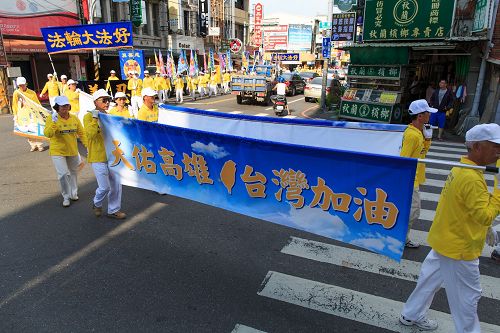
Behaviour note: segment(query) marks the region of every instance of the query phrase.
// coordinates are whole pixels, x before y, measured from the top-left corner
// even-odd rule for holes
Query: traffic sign
[[[331,44],[331,38],[327,37],[324,37],[322,41],[322,54],[323,58],[327,59],[330,58]]]

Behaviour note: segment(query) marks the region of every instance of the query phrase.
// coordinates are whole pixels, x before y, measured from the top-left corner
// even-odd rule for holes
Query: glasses
[[[104,103],[110,103],[111,101],[112,100],[108,98],[105,98],[101,99],[101,102]]]

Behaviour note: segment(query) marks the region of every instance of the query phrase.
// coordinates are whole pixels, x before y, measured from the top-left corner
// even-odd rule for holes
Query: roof
[[[462,37],[456,36],[458,37],[450,37],[443,41],[433,41],[397,42],[371,42],[356,44],[348,45],[350,46],[339,47],[340,49],[344,49],[366,47],[429,47],[436,46],[449,47],[451,48],[455,46],[454,42],[463,42],[480,41],[484,41],[488,38],[484,36],[468,36]]]

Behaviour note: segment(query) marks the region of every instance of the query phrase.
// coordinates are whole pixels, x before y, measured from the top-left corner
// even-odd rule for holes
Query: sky
[[[292,23],[305,23],[308,21],[312,20],[319,15],[327,15],[328,11],[328,0],[250,0],[250,11],[252,11],[253,5],[260,2],[263,6],[264,10],[264,18],[279,17],[281,24]]]

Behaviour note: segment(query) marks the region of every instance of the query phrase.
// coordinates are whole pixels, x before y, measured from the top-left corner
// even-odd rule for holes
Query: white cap
[[[144,74],[149,74],[149,71],[148,70],[144,70]]]
[[[54,99],[54,103],[58,105],[70,105],[69,99],[64,95],[60,96],[58,96]]]
[[[420,99],[412,102],[411,103],[409,107],[409,114],[412,115],[416,115],[425,112],[436,113],[438,110],[429,106],[427,101],[424,99]]]
[[[142,90],[142,97],[146,96],[150,96],[152,97],[157,95],[157,91],[154,90],[148,87],[143,89]]]
[[[50,73],[48,74],[47,75],[48,78],[53,77],[53,74]]]
[[[112,71],[111,69],[110,74],[115,74],[116,73],[113,69]]]
[[[71,79],[67,81],[67,85],[76,84],[78,83]]]
[[[466,142],[489,141],[500,145],[500,126],[495,123],[490,123],[488,124],[480,124],[475,126],[466,132],[465,138]]]
[[[23,77],[18,77],[16,80],[16,84],[19,85],[26,85],[26,79]]]
[[[95,92],[94,92],[92,96],[94,101],[102,97],[106,97],[111,98],[111,97],[104,89],[100,89]]]
[[[67,76],[65,75],[61,75],[61,77],[59,78],[63,79],[67,79]]]
[[[117,92],[114,97],[115,99],[122,98],[127,98],[126,94],[122,92]]]

